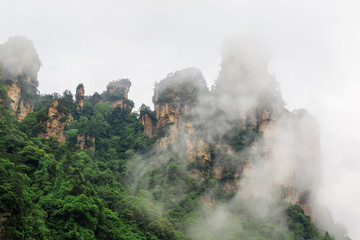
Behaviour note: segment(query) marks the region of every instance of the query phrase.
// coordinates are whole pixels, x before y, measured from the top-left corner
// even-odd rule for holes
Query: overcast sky
[[[274,74],[280,84],[282,93],[289,109],[307,108],[318,120],[322,137],[324,176],[324,186],[322,190],[323,201],[331,210],[335,218],[347,226],[351,237],[355,240],[360,238],[360,85],[360,0],[342,0],[337,1],[325,0],[227,0],[212,1],[198,0],[145,0],[141,1],[135,0],[63,0],[59,1],[45,0],[22,1],[14,0],[1,0],[0,19],[0,42],[5,42],[9,36],[20,35],[33,39],[43,65],[39,75],[41,93],[62,93],[66,88],[74,92],[78,83],[84,83],[86,94],[91,94],[95,91],[102,92],[110,81],[121,78],[129,78],[133,83],[128,97],[135,101],[137,110],[143,102],[152,107],[151,100],[154,82],[163,79],[168,73],[191,66],[201,69],[209,85],[216,79],[219,71],[221,43],[227,37],[254,35],[261,37],[268,43],[273,52],[273,56],[269,66],[269,71]]]

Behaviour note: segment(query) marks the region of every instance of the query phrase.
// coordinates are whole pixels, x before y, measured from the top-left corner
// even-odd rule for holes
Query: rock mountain
[[[330,230],[333,235],[340,239],[344,236],[333,229],[328,229],[333,223],[324,225],[322,221],[326,215],[317,198],[317,194],[321,185],[321,153],[318,127],[315,119],[305,110],[290,111],[286,109],[277,84],[274,78],[267,70],[268,57],[261,54],[258,48],[254,48],[248,42],[230,41],[223,50],[221,68],[218,78],[210,91],[200,70],[193,68],[188,68],[172,73],[155,85],[153,98],[154,110],[144,104],[140,107],[137,117],[143,132],[154,141],[153,150],[133,156],[134,164],[126,167],[129,176],[133,176],[132,181],[128,183],[136,195],[141,187],[153,192],[156,200],[156,184],[147,178],[156,174],[156,167],[168,163],[167,172],[172,161],[178,164],[172,178],[180,171],[188,173],[190,180],[202,187],[198,192],[204,206],[215,214],[219,211],[218,205],[227,200],[230,206],[242,201],[252,206],[261,206],[262,211],[273,218],[271,209],[275,200],[285,204],[299,205],[320,228]],[[108,84],[106,91],[89,96],[85,96],[85,88],[82,83],[77,87],[74,101],[71,92],[65,92],[63,97],[56,94],[40,96],[37,90],[37,74],[40,68],[40,60],[31,41],[22,37],[13,37],[0,46],[1,79],[6,89],[1,89],[0,102],[6,105],[18,121],[27,121],[35,115],[38,130],[34,130],[35,137],[47,139],[56,139],[63,144],[71,143],[94,157],[96,148],[104,146],[104,133],[95,132],[92,126],[97,126],[101,116],[94,120],[84,117],[93,114],[89,109],[97,103],[103,103],[104,111],[112,111],[112,121],[116,121],[115,112],[131,114],[135,104],[127,97],[132,83],[127,79],[113,81]],[[184,186],[176,183],[173,203],[187,194]],[[114,146],[105,154],[110,154],[118,146]],[[122,134],[119,139],[128,137]],[[195,234],[191,238],[199,239]],[[2,223],[7,219],[1,218]],[[41,105],[44,110],[39,111]],[[105,123],[103,128],[108,129]]]

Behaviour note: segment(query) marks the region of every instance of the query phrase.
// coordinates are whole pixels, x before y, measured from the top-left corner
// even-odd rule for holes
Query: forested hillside
[[[192,68],[170,74],[155,86],[154,111],[144,105],[134,112],[134,104],[127,96],[132,83],[127,79],[116,80],[109,83],[105,92],[85,95],[86,86],[79,84],[74,95],[68,90],[61,94],[41,95],[37,90],[37,73],[40,67],[40,61],[31,40],[16,36],[0,47],[0,239],[205,239],[229,239],[326,240],[335,239],[334,235],[320,223],[315,225],[317,217],[312,210],[311,198],[316,175],[294,162],[293,179],[274,183],[277,187],[268,192],[268,188],[257,187],[255,170],[270,153],[278,150],[268,150],[268,137],[267,130],[273,122],[287,121],[284,126],[296,125],[297,148],[302,150],[295,158],[305,163],[307,158],[316,156],[317,152],[304,153],[309,136],[303,136],[301,131],[314,122],[306,112],[291,113],[285,109],[277,88],[273,88],[273,81],[261,88],[245,81],[229,85],[226,60],[215,87],[210,92],[200,71]],[[247,110],[236,113],[238,96],[257,96],[257,101],[242,107]],[[306,182],[297,175],[306,172]],[[235,75],[230,80],[243,77]],[[337,239],[349,239],[343,236]]]

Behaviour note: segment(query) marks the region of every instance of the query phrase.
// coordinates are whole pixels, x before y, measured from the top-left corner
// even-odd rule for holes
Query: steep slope
[[[142,104],[138,112],[132,112],[134,104],[128,97],[131,83],[127,78],[111,82],[103,93],[86,96],[84,87],[81,83],[76,89],[75,99],[71,92],[67,90],[63,94],[35,95],[36,103],[22,121],[17,121],[12,109],[6,85],[8,79],[10,60],[2,61],[0,90],[0,239],[237,239],[333,240],[334,236],[339,240],[348,239],[316,201],[316,193],[319,188],[321,158],[318,127],[313,117],[304,110],[289,112],[285,107],[275,80],[267,71],[268,58],[262,55],[263,50],[239,39],[226,44],[223,51],[221,69],[218,79],[210,91],[199,69],[188,68],[172,73],[154,86],[154,111]],[[20,86],[13,92],[23,96],[28,89]],[[29,84],[31,94],[37,92],[34,84]],[[35,69],[30,63],[25,69]],[[14,97],[19,105],[20,98]],[[35,57],[34,66],[39,63]]]
[[[104,99],[108,101],[109,101],[113,108],[118,107],[129,112],[131,112],[134,105],[132,101],[128,99],[128,93],[130,89],[131,84],[130,80],[126,79],[120,79],[122,80],[118,80],[110,82],[107,86],[107,92],[103,93]]]
[[[66,125],[70,122],[70,117],[68,113],[60,112],[58,108],[59,108],[59,101],[58,99],[54,99],[51,105],[48,109],[48,120],[44,123],[46,131],[45,133],[40,133],[37,137],[42,137],[48,139],[49,137],[53,137],[58,138],[59,142],[64,143],[66,142],[66,138],[64,134],[64,130]]]
[[[0,68],[2,68],[2,82],[6,85],[10,102],[10,106],[13,113],[20,121],[24,119],[28,113],[32,112],[34,103],[36,96],[38,83],[37,78],[37,74],[40,69],[41,64],[32,41],[24,37],[11,37],[8,41],[0,46]]]
[[[214,87],[209,92],[200,71],[192,68],[176,72],[155,85],[153,100],[155,111],[151,112],[145,105],[140,110],[140,120],[148,136],[157,138],[156,147],[147,163],[153,167],[136,168],[132,171],[141,172],[140,176],[147,176],[154,180],[146,182],[140,179],[137,183],[154,194],[158,194],[158,188],[164,189],[156,199],[160,200],[168,194],[174,194],[178,200],[173,201],[179,205],[188,195],[195,194],[202,199],[203,203],[214,211],[210,218],[218,216],[219,207],[224,200],[230,203],[224,208],[231,215],[232,208],[243,201],[249,210],[237,214],[259,214],[256,209],[261,207],[265,219],[276,219],[280,222],[284,220],[282,216],[289,205],[299,205],[314,222],[321,221],[322,216],[315,216],[316,208],[322,207],[316,202],[321,180],[321,157],[318,127],[314,118],[304,110],[289,112],[285,107],[276,81],[267,71],[268,58],[260,53],[267,52],[253,47],[252,43],[237,39],[227,43],[223,49],[221,71]],[[198,183],[198,187],[192,187],[178,179],[174,191],[160,186],[167,183],[159,177],[155,180],[152,176],[158,172],[159,165],[168,168],[172,166],[180,175],[188,171],[188,176]],[[220,226],[217,234],[227,231],[225,225],[223,230]],[[210,230],[211,226],[202,225],[201,228]],[[277,208],[276,214],[271,212],[273,207]],[[175,204],[165,201],[167,205]],[[140,178],[137,173],[134,178]],[[141,158],[137,161],[146,161]]]

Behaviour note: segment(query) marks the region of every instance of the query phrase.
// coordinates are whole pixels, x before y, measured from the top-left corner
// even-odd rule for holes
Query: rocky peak
[[[196,104],[199,93],[207,92],[208,91],[205,80],[200,70],[193,68],[188,68],[169,74],[166,78],[159,83],[155,83],[155,87],[153,101],[155,107],[156,117],[158,122],[157,127],[161,127],[170,124],[177,123],[179,118],[180,114],[185,115],[189,114],[190,108]]]
[[[19,76],[24,76],[28,81],[32,81],[37,84],[37,75],[41,65],[40,61],[33,42],[25,37],[15,36],[16,37],[11,37],[4,44],[0,45],[0,64],[7,70],[10,75],[14,77]]]
[[[254,44],[254,39],[229,39],[222,49],[222,57],[221,70],[218,78],[215,83],[215,88],[214,90],[217,100],[227,115],[231,115],[235,118],[247,116],[253,114],[254,122],[258,122],[259,119],[270,113],[279,114],[284,108],[284,103],[278,88],[278,84],[274,78],[267,70],[269,59],[266,49],[262,44]]]
[[[126,79],[120,79],[122,80],[117,80],[110,82],[107,86],[107,90],[106,94],[109,101],[114,108],[119,107],[124,110],[131,112],[134,105],[132,101],[128,99],[128,93],[130,89],[131,85],[131,84],[130,80]]]
[[[84,86],[83,84],[79,84],[76,89],[75,101],[78,106],[82,109],[84,105],[84,99],[85,93]]]
[[[310,215],[312,210],[306,196],[311,196],[310,192],[317,191],[310,187],[311,183],[302,181],[298,165],[303,165],[303,161],[319,162],[318,152],[312,152],[305,149],[298,151],[293,151],[294,146],[307,146],[305,139],[297,139],[304,134],[295,129],[301,128],[303,132],[318,132],[305,113],[291,113],[284,108],[284,104],[276,82],[272,75],[267,72],[267,56],[251,55],[245,46],[239,48],[236,44],[223,50],[223,59],[219,76],[212,91],[208,91],[205,80],[199,70],[192,68],[186,69],[170,74],[163,80],[155,85],[153,101],[156,113],[143,110],[140,116],[140,121],[144,125],[145,133],[151,137],[165,129],[165,133],[157,141],[159,148],[166,152],[171,149],[188,160],[194,178],[201,180],[204,175],[208,174],[217,179],[224,193],[235,193],[241,191],[240,195],[261,196],[268,193],[266,187],[260,185],[258,173],[259,163],[266,166],[274,177],[274,189],[283,193],[283,197],[290,202],[299,204]],[[213,206],[212,196],[205,196],[203,200]],[[318,137],[314,136],[313,145],[317,145]],[[317,175],[309,171],[309,179]],[[300,152],[309,152],[308,156]],[[210,164],[212,168],[205,170]],[[288,148],[290,151],[281,151]],[[286,169],[282,171],[285,165]]]
[[[18,120],[23,120],[29,112],[33,111],[33,103],[36,97],[38,84],[37,75],[41,64],[36,50],[32,41],[24,37],[11,37],[4,44],[0,45],[0,65],[4,70],[5,73],[1,80],[7,87],[11,110]]]
[[[209,93],[205,80],[200,70],[193,68],[187,68],[167,75],[167,77],[155,85],[153,100],[155,111],[151,111],[149,107],[143,106],[140,110],[140,120],[144,127],[145,133],[149,136],[154,136],[155,131],[159,137],[158,142],[159,149],[165,149],[174,145],[182,146],[181,155],[190,162],[199,161],[203,162],[210,161],[210,157],[208,151],[208,145],[202,137],[198,136],[194,126],[197,119],[192,115],[196,114],[196,109],[198,106],[199,98]],[[194,171],[193,174],[195,177],[200,175]]]
[[[114,94],[116,93],[122,98],[128,99],[128,93],[130,89],[131,85],[131,81],[127,79],[119,79],[121,80],[117,80],[110,82],[107,86],[107,90],[109,94]]]

